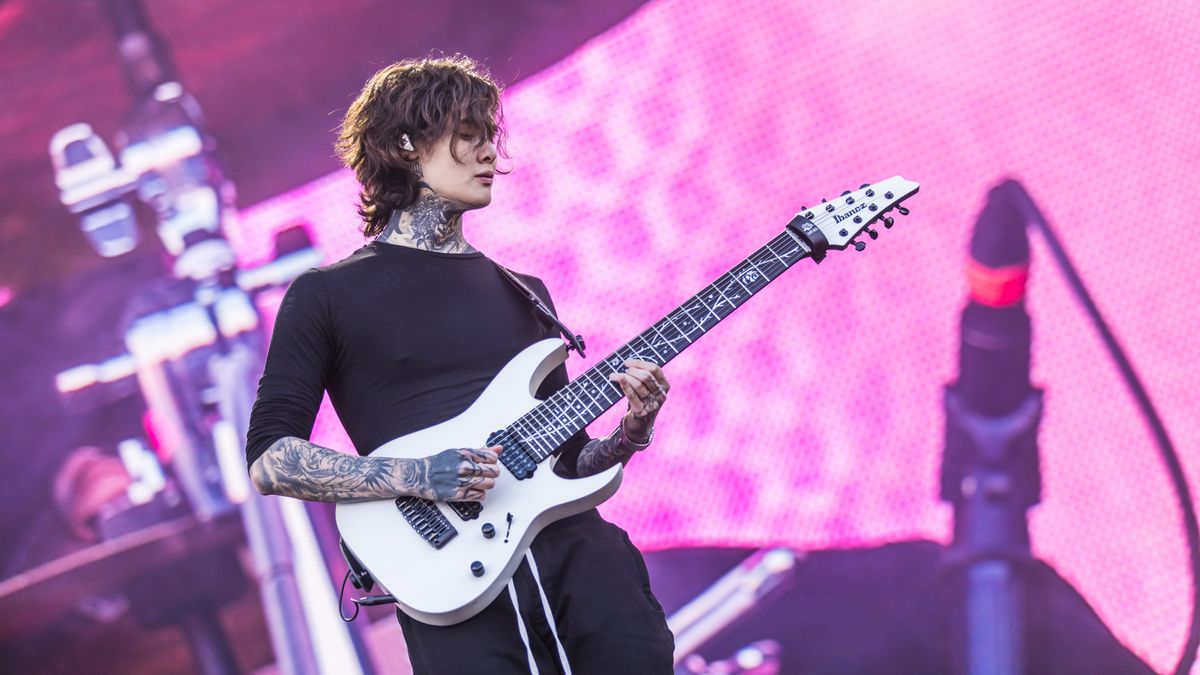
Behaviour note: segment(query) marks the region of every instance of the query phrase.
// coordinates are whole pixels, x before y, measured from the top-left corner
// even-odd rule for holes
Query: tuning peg
[[[873,240],[877,239],[879,235],[877,231],[869,228],[865,230],[869,237]]]
[[[905,216],[909,215],[910,210],[901,205],[897,205],[896,208],[900,215]]]
[[[882,219],[885,229],[889,229],[893,226],[894,222],[893,218],[889,216],[884,216]]]
[[[866,247],[865,242],[855,240],[850,242],[854,247],[858,251],[863,251]]]

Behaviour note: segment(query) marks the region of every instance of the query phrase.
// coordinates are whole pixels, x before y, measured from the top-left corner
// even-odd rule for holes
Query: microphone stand
[[[945,389],[946,431],[941,477],[941,498],[954,506],[954,538],[944,561],[956,572],[954,588],[961,589],[961,604],[955,603],[952,658],[954,675],[1016,675],[1026,672],[1026,566],[1033,560],[1026,511],[1040,501],[1041,486],[1037,434],[1043,408],[1043,392],[1029,383],[1031,340],[1030,319],[1023,300],[1029,261],[1025,222],[1002,190],[992,189],[971,239],[969,273],[971,297],[962,313],[959,380]]]
[[[1026,671],[1026,623],[1022,567],[1032,559],[1026,511],[1040,500],[1040,477],[1037,433],[1043,406],[1042,390],[1033,390],[1012,413],[995,418],[972,411],[953,386],[945,388],[946,441],[942,472],[941,498],[955,505],[955,532],[946,562],[962,571],[963,613],[958,616],[953,672],[957,675],[1017,675]]]

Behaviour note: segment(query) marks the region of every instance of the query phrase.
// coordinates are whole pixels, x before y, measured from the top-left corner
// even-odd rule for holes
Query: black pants
[[[422,624],[398,612],[415,675],[459,675],[463,673],[571,673],[575,675],[630,673],[641,675],[671,674],[674,643],[661,606],[652,594],[643,558],[622,529],[603,520],[595,510],[548,525],[535,539],[529,554],[518,568],[510,585],[481,613],[464,622],[444,628]]]

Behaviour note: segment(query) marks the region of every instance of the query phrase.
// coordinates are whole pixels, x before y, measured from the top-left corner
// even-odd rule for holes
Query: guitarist
[[[462,214],[489,205],[503,139],[499,87],[479,65],[464,56],[395,63],[372,76],[346,114],[336,148],[359,180],[363,233],[372,240],[340,262],[304,273],[293,282],[280,307],[248,431],[247,458],[252,482],[261,493],[332,502],[416,496],[432,500],[484,500],[502,468],[496,455],[501,448],[431,448],[423,459],[354,456],[315,445],[307,441],[325,390],[360,456],[392,439],[447,420],[468,408],[507,361],[532,342],[556,335],[488,258],[463,237]],[[415,673],[671,673],[673,642],[661,607],[651,593],[643,560],[623,530],[603,520],[594,509],[550,524],[536,537],[530,550],[535,564],[523,561],[511,581],[513,593],[501,593],[488,608],[465,622],[446,627],[428,626],[397,612]],[[632,359],[609,379],[624,392],[629,410],[609,436],[591,440],[582,432],[558,449],[557,471],[569,477],[597,474],[647,447],[670,385],[657,364]],[[568,382],[562,365],[543,383],[540,399]],[[520,277],[549,305],[549,294],[539,278]]]

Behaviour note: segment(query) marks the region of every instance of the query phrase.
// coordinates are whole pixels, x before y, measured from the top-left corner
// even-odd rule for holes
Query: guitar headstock
[[[813,250],[813,258],[819,261],[823,257],[826,249],[842,250],[851,245],[861,252],[865,247],[865,243],[856,238],[864,232],[873,240],[878,237],[878,232],[869,226],[881,219],[885,229],[892,227],[894,220],[886,214],[894,208],[901,215],[908,215],[908,210],[899,204],[919,190],[919,183],[906,180],[897,175],[875,184],[865,184],[855,191],[847,191],[835,199],[822,201],[820,205],[812,208],[802,207],[800,213],[788,224],[788,228],[807,242]]]

